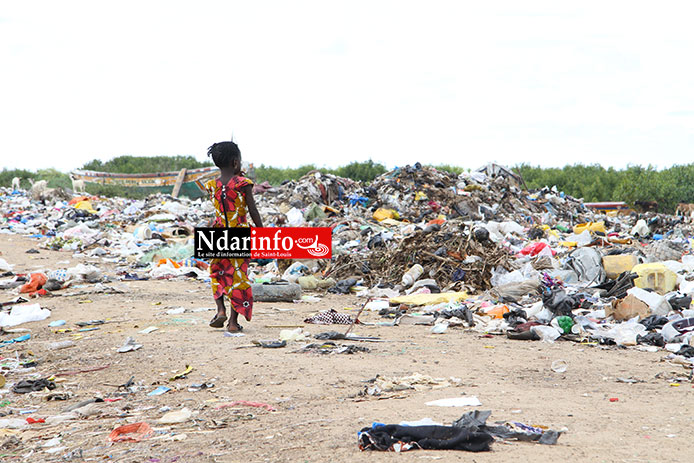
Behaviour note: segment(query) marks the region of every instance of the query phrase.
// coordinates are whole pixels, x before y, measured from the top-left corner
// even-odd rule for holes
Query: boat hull
[[[122,187],[134,193],[144,194],[163,193],[171,195],[179,175],[179,171],[169,172],[138,174],[125,174],[78,170],[71,173],[75,179],[82,180],[87,183]],[[218,170],[215,166],[205,168],[187,170],[181,186],[179,196],[185,196],[191,199],[195,199],[206,196],[206,192],[200,187],[208,180],[218,175]]]

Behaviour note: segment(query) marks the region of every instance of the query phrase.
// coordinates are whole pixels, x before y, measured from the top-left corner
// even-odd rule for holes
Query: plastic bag
[[[13,267],[13,266],[8,263],[5,259],[0,258],[0,271],[4,272],[8,272],[12,271]]]
[[[636,317],[628,322],[621,323],[616,325],[607,332],[605,336],[614,340],[616,344],[620,345],[631,346],[637,345],[637,336],[645,332],[646,331],[646,327],[636,321]]]
[[[67,280],[76,281],[96,281],[101,280],[101,272],[96,266],[90,265],[78,264],[77,266],[70,268],[66,270],[66,274]]]
[[[528,245],[522,249],[519,253],[522,255],[529,256],[533,257],[539,254],[541,251],[550,246],[546,243],[542,242],[535,242]],[[552,255],[556,255],[556,252],[550,248]]]
[[[41,309],[40,304],[34,304],[30,305],[14,305],[9,313],[6,312],[0,313],[0,326],[7,327],[14,326],[25,323],[44,320],[51,315],[51,311],[47,309]]]
[[[650,230],[645,220],[641,219],[637,221],[637,222],[631,231],[631,235],[636,236],[644,237],[650,234]]]
[[[164,414],[158,421],[158,423],[163,424],[173,424],[182,423],[188,421],[192,417],[192,413],[189,409],[184,407],[183,409],[175,411],[171,411]]]
[[[579,248],[572,252],[569,256],[566,266],[577,274],[580,281],[597,285],[603,283],[606,277],[605,271],[602,265],[602,258],[599,252],[592,248]]]
[[[628,290],[626,294],[632,295],[648,305],[654,315],[665,316],[671,311],[671,307],[666,297],[660,295],[654,292],[647,291],[637,287],[635,287]]]
[[[138,442],[151,436],[154,432],[150,426],[150,425],[144,422],[137,423],[121,426],[113,430],[107,439],[111,442]]]
[[[303,214],[300,209],[293,208],[286,213],[287,221],[288,226],[293,227],[300,227],[306,223]]]
[[[536,326],[532,326],[530,330],[539,337],[542,342],[552,343],[562,335],[558,330],[550,326],[538,325]]]

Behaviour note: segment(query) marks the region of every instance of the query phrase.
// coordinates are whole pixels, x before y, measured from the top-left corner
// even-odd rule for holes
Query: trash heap
[[[514,252],[527,240],[526,229],[533,228],[533,236],[544,237],[548,223],[557,224],[560,230],[568,230],[573,223],[590,220],[593,214],[584,207],[581,201],[547,188],[531,194],[522,191],[517,177],[504,171],[493,171],[497,175],[492,177],[483,172],[464,173],[458,176],[429,167],[410,166],[381,175],[364,191],[369,197],[370,208],[361,208],[361,218],[334,226],[334,253],[338,256],[331,274],[337,278],[353,276],[364,279],[368,285],[381,284],[396,284],[404,272],[415,262],[426,266],[441,287],[453,284],[465,285],[471,290],[489,290],[492,269],[500,266],[510,270]]]
[[[361,185],[353,180],[312,170],[297,181],[288,181],[277,187],[273,187],[266,182],[254,186],[254,190],[261,215],[265,218],[269,226],[303,226],[312,221],[322,220],[329,216],[334,216],[338,214],[338,210],[331,206],[339,206],[348,202],[350,197],[354,197],[361,189]]]
[[[691,256],[693,227],[681,218],[657,213],[618,215],[597,213],[585,207],[582,202],[552,188],[529,192],[523,188],[522,179],[501,166],[491,165],[458,176],[417,164],[393,170],[328,206],[336,212],[326,216],[310,216],[310,208],[304,207],[301,224],[333,227],[333,259],[329,262],[314,261],[291,266],[281,277],[301,284],[309,276],[317,283],[333,280],[337,284],[328,291],[371,297],[366,310],[377,310],[394,325],[411,321],[431,325],[432,332],[441,333],[455,327],[505,335],[514,339],[553,341],[563,339],[622,345],[641,345],[650,350],[664,347],[681,356],[688,352],[694,313],[689,307],[694,289],[694,260]],[[319,291],[326,286],[312,284],[309,289]],[[302,205],[316,200],[315,195],[303,201]]]
[[[10,193],[5,190],[2,202],[0,229],[7,233],[16,233],[44,239],[39,247],[47,249],[69,251],[90,257],[95,257],[122,264],[121,274],[129,279],[137,279],[133,276],[137,271],[144,274],[137,278],[168,278],[187,275],[202,279],[208,278],[206,263],[193,259],[192,235],[194,226],[205,226],[214,213],[210,201],[178,199],[165,195],[154,195],[145,200],[79,196],[66,201],[62,196],[46,197],[40,201],[33,201],[21,192]]]

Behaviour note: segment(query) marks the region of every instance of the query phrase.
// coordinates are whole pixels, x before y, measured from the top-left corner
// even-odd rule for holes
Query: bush
[[[119,173],[150,173],[159,172],[178,171],[184,168],[191,169],[212,166],[212,162],[201,162],[197,160],[192,156],[152,156],[148,157],[122,156],[117,157],[105,162],[96,159],[85,164],[81,169],[104,172]]]

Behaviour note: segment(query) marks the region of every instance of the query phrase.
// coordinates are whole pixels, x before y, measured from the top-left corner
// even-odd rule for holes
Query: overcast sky
[[[0,1],[0,167],[73,169],[96,157],[105,160],[118,155],[193,155],[202,160],[210,143],[235,137],[247,161],[279,166],[315,165],[334,166],[370,158],[389,167],[417,162],[475,167],[491,160],[512,165],[522,162],[552,167],[579,162],[623,167],[630,163],[663,167],[694,161],[694,59],[694,3],[617,1],[579,2],[349,1],[141,1],[137,2]]]

